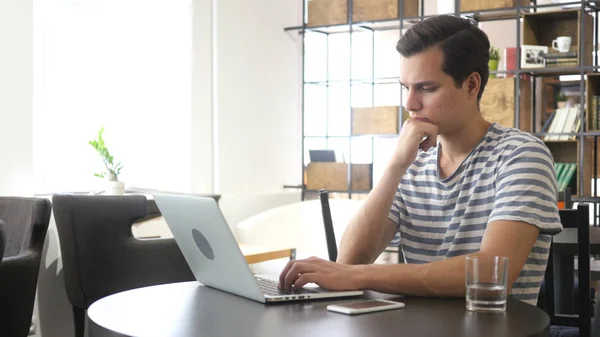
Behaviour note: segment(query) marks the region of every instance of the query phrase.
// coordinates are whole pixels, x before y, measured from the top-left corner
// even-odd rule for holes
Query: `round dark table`
[[[389,336],[397,337],[408,336],[481,336],[489,337],[500,336],[548,336],[549,317],[545,312],[535,306],[509,299],[506,312],[499,314],[474,313],[466,310],[464,299],[444,299],[401,297],[368,291],[362,298],[376,298],[395,299],[407,305],[403,309],[352,316],[327,311],[326,306],[331,303],[358,301],[360,297],[274,304],[266,305],[204,286],[197,282],[185,282],[136,289],[115,294],[97,301],[91,305],[87,312],[87,320],[90,337],[139,336],[206,336],[215,337],[258,336],[262,337],[279,336],[293,337],[298,336],[318,337]]]

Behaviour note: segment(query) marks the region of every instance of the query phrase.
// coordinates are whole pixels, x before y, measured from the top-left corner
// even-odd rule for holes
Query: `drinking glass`
[[[475,255],[475,256],[466,256],[466,306],[468,310],[479,312],[504,312],[506,309],[508,266],[508,258],[500,256],[489,256]]]

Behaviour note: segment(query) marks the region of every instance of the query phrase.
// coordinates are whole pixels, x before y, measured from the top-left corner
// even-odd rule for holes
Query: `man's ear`
[[[469,97],[475,98],[476,99],[479,92],[479,90],[481,86],[481,77],[478,72],[473,72],[467,77],[466,81],[468,93]]]

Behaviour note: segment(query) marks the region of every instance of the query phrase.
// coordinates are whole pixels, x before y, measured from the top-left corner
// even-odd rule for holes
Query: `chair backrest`
[[[87,309],[94,301],[117,292],[145,286],[175,282],[188,281],[195,279],[174,239],[139,240],[133,237],[132,228],[133,223],[146,216],[148,200],[142,195],[113,196],[99,195],[70,195],[62,194],[53,196],[53,208],[60,244],[66,292],[72,306]]]
[[[555,298],[559,293],[571,290],[560,289],[556,289],[554,279],[555,275],[554,264],[553,249],[551,244],[549,257],[544,279],[545,286],[544,293],[546,308],[545,308],[551,319],[551,324],[555,325],[579,327],[580,336],[589,336],[591,327],[591,306],[590,273],[590,249],[589,218],[589,206],[586,204],[578,204],[577,209],[560,209],[559,212],[563,228],[577,228],[578,282],[579,282],[578,291],[578,300],[575,304],[578,315],[564,315],[555,313]],[[567,277],[574,277],[572,274]]]
[[[329,260],[333,262],[337,261],[337,245],[334,230],[329,201],[328,191],[323,189],[318,191],[322,210],[323,221],[325,234]]]
[[[43,247],[50,220],[51,210],[51,202],[45,198],[5,197],[0,197],[0,218],[4,223],[2,227],[3,236],[0,233],[0,241],[5,242],[4,253],[0,267],[0,335],[13,336],[26,336],[29,330],[33,311]]]
[[[103,260],[114,255],[118,251],[123,240],[134,240],[131,230],[132,223],[146,215],[146,198],[141,195],[123,197],[117,196],[62,195],[54,195],[52,200],[55,220],[59,237],[66,291],[70,302],[77,307],[84,307],[86,286],[91,286],[93,275],[100,274],[93,271],[95,267],[103,269],[107,266],[93,266],[86,262],[94,259],[95,254]]]
[[[5,240],[4,227],[4,223],[1,219],[0,221],[0,261],[2,260],[5,248]]]
[[[5,223],[5,230],[6,244],[4,253],[4,257],[16,256],[25,250],[37,244],[43,243],[49,222],[51,210],[50,200],[42,198],[8,197],[0,197],[0,217]]]

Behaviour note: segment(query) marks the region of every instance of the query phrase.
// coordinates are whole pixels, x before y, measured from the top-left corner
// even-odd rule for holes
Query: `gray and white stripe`
[[[399,227],[392,244],[401,246],[407,263],[423,263],[471,253],[478,251],[488,223],[499,220],[510,220],[528,223],[539,228],[540,233],[523,269],[513,287],[510,296],[535,305],[548,258],[550,237],[562,229],[557,207],[557,185],[553,159],[548,149],[542,141],[530,134],[514,129],[492,124],[481,141],[453,174],[445,179],[439,179],[437,163],[438,147],[426,152],[420,152],[401,180],[389,216]]]

